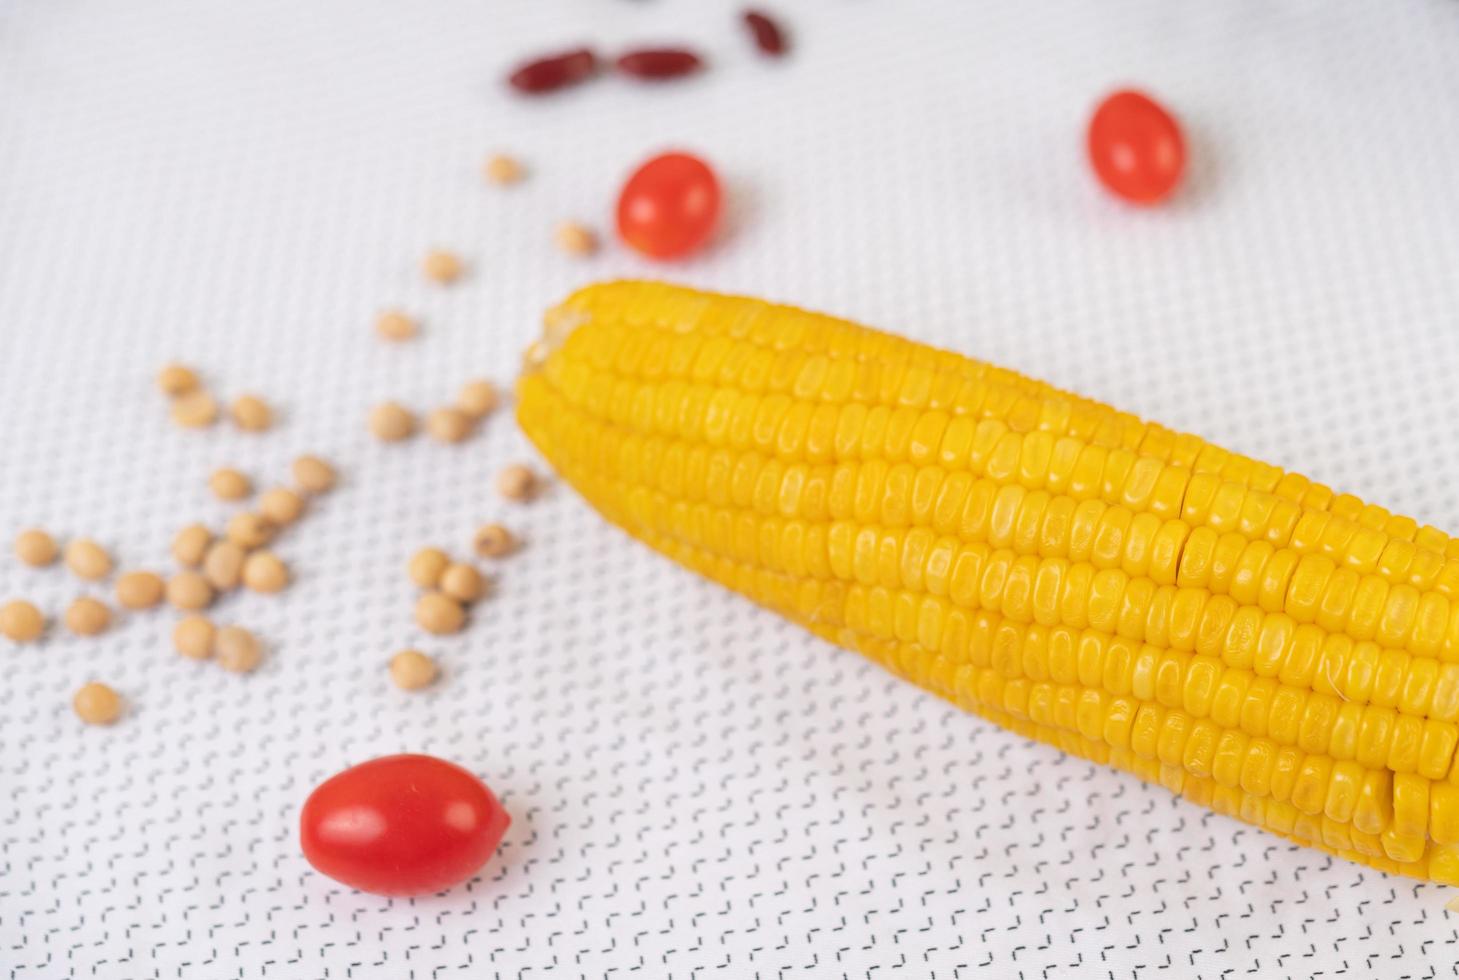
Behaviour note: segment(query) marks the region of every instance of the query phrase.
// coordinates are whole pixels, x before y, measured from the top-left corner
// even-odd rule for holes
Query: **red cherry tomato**
[[[644,255],[658,259],[670,259],[685,256],[703,245],[714,229],[720,209],[721,194],[718,180],[708,165],[696,157],[682,153],[668,153],[653,158],[639,167],[626,182],[620,195],[617,211],[618,230],[623,241]]]
[[[1184,168],[1185,146],[1179,125],[1164,108],[1144,94],[1133,91],[1120,91],[1106,98],[1097,108],[1090,122],[1088,133],[1088,150],[1091,163],[1100,181],[1114,194],[1137,204],[1154,204],[1168,196],[1178,184]]]
[[[376,758],[340,772],[319,785],[306,800],[301,815],[301,842],[306,859],[321,873],[360,890],[386,896],[408,896],[441,891],[468,879],[493,855],[511,819],[487,787],[468,770],[428,755],[403,754]]]

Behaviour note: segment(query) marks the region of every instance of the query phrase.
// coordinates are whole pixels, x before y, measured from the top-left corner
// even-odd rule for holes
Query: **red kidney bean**
[[[594,74],[598,66],[598,60],[592,49],[582,48],[529,61],[516,68],[508,78],[509,84],[521,92],[532,94],[546,93],[580,83]]]
[[[616,65],[620,72],[637,78],[655,80],[678,77],[694,72],[702,66],[702,61],[698,55],[686,49],[663,48],[659,49],[642,49],[631,51],[618,58]]]
[[[751,31],[756,45],[763,53],[773,56],[784,55],[787,46],[784,33],[778,23],[762,12],[753,9],[745,11],[742,18]]]

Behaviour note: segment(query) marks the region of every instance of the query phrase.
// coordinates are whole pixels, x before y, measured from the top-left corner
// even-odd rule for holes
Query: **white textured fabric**
[[[306,449],[338,461],[343,485],[278,544],[298,579],[281,597],[230,597],[216,617],[250,625],[269,643],[266,666],[244,679],[172,654],[170,613],[126,614],[107,636],[0,650],[0,978],[24,978],[853,977],[1452,976],[1459,943],[1444,892],[1300,850],[1127,778],[1004,734],[680,570],[606,526],[563,486],[526,508],[502,504],[490,489],[495,469],[532,454],[505,412],[465,446],[375,444],[364,430],[368,405],[392,396],[424,410],[476,374],[507,380],[545,305],[594,278],[657,275],[824,309],[993,360],[1295,469],[1441,527],[1459,528],[1459,56],[1459,6],[1450,1],[986,4],[895,0],[774,4],[793,31],[794,57],[768,64],[751,50],[729,2],[328,0],[0,0],[0,526],[97,537],[127,566],[164,567],[175,528],[229,513],[204,488],[211,467],[234,463],[267,485]],[[470,885],[413,903],[358,895],[311,872],[297,849],[296,814],[311,785],[348,764],[401,749],[443,754],[482,774],[515,819],[499,857]],[[695,149],[717,164],[730,195],[724,233],[705,257],[661,269],[612,246],[588,261],[557,254],[551,228],[566,217],[607,228],[614,191],[634,161],[670,145]],[[1096,189],[1082,159],[1082,127],[1096,97],[1125,82],[1157,92],[1186,124],[1192,160],[1189,184],[1168,208],[1129,210]],[[529,541],[460,637],[433,640],[414,629],[404,559],[428,542],[463,551],[477,523],[501,517]],[[498,80],[518,56],[588,40],[610,50],[636,38],[701,44],[712,65],[699,79],[652,89],[608,79],[555,99],[513,100]],[[220,394],[254,390],[281,406],[281,426],[266,436],[176,430],[150,378],[171,357],[198,364]],[[27,570],[5,556],[0,596],[29,595],[55,615],[82,586],[62,570]],[[130,707],[114,729],[84,729],[69,711],[70,692],[90,677],[115,685]],[[442,683],[416,695],[389,686],[383,663],[407,643],[439,655]],[[432,244],[460,250],[470,275],[449,290],[422,283],[417,261]],[[373,313],[397,303],[425,321],[419,342],[391,348],[372,336]],[[480,160],[494,148],[520,154],[531,179],[508,192],[482,186]]]

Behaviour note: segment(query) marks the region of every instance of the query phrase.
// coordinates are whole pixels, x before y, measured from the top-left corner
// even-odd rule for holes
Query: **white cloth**
[[[0,650],[0,978],[645,977],[1110,976],[1450,976],[1459,947],[1444,891],[1331,860],[1173,799],[1163,790],[1003,734],[662,560],[597,519],[565,486],[522,508],[496,498],[492,473],[532,453],[505,411],[464,446],[376,444],[364,427],[368,406],[390,397],[427,410],[476,374],[507,382],[542,310],[576,284],[610,276],[659,276],[821,308],[1005,364],[1302,472],[1438,526],[1459,530],[1459,114],[1459,4],[1441,2],[1012,4],[776,1],[795,48],[782,64],[756,55],[730,2],[287,0],[13,0],[0,4],[0,526],[97,537],[127,566],[165,567],[173,530],[229,513],[205,491],[210,469],[233,463],[271,485],[301,450],[336,459],[343,484],[277,545],[298,579],[284,595],[229,597],[216,618],[248,625],[269,643],[266,666],[244,679],[170,652],[170,613],[127,613],[107,636]],[[463,762],[498,790],[515,819],[500,855],[471,886],[412,903],[355,894],[310,871],[297,848],[297,809],[313,784],[349,763],[408,749]],[[664,147],[689,147],[715,163],[729,191],[724,233],[706,256],[654,267],[610,241],[612,197],[633,163]],[[1192,148],[1188,185],[1167,208],[1132,210],[1095,187],[1083,157],[1083,126],[1096,99],[1124,83],[1149,89],[1182,119]],[[566,46],[684,39],[705,49],[710,66],[698,79],[653,88],[609,78],[549,100],[513,99],[500,79],[520,56]],[[528,541],[459,638],[418,633],[404,560],[426,543],[464,552],[475,525],[500,517]],[[195,363],[222,396],[254,390],[280,406],[280,427],[266,436],[175,429],[150,378],[168,358]],[[83,588],[63,571],[24,569],[5,557],[0,596],[30,595],[55,615]],[[113,684],[130,706],[114,729],[83,728],[69,711],[70,693],[90,677]],[[411,643],[440,656],[444,677],[426,694],[391,688],[384,662]],[[590,221],[610,243],[598,257],[577,261],[554,250],[555,222]],[[460,250],[470,272],[450,289],[423,283],[418,259],[434,245]],[[395,304],[423,318],[418,342],[389,347],[372,335],[373,314]],[[531,178],[508,191],[483,186],[478,168],[493,149],[519,154]]]

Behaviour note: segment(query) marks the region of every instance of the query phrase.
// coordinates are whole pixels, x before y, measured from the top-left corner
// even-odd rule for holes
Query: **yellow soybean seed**
[[[215,470],[209,477],[208,484],[210,490],[218,499],[226,501],[236,501],[248,497],[252,492],[252,483],[248,476],[236,469],[226,467]]]
[[[27,529],[17,536],[13,549],[18,559],[25,564],[34,567],[43,567],[54,563],[58,555],[58,548],[53,537],[41,529]]]
[[[34,604],[26,600],[12,600],[0,607],[0,633],[15,643],[29,643],[39,638],[45,630],[45,617]]]
[[[218,663],[226,670],[236,673],[250,673],[258,667],[262,659],[262,648],[255,636],[249,630],[236,626],[225,626],[217,630],[213,642],[214,652]]]
[[[473,420],[480,420],[495,410],[500,402],[500,396],[496,386],[489,381],[479,379],[467,382],[459,391],[455,406]]]
[[[419,331],[418,323],[408,315],[398,310],[387,310],[378,316],[375,323],[375,331],[381,338],[393,342],[402,342],[415,338]]]
[[[538,490],[538,477],[532,469],[522,464],[513,464],[503,469],[497,476],[497,489],[506,499],[522,502],[530,500]]]
[[[156,384],[160,391],[169,398],[174,398],[191,393],[199,388],[200,384],[198,376],[194,370],[184,365],[176,363],[169,363],[160,370],[156,378]]]
[[[485,579],[477,569],[466,563],[452,563],[441,573],[439,587],[444,594],[463,603],[471,603],[476,601],[485,593],[487,585]]]
[[[273,522],[259,514],[245,512],[237,514],[229,521],[226,531],[227,539],[245,549],[252,549],[264,546],[274,538],[277,529]]]
[[[63,618],[64,625],[72,633],[79,636],[93,636],[103,632],[111,625],[111,612],[105,604],[91,597],[83,596],[72,602],[65,612]]]
[[[487,524],[478,529],[473,537],[473,548],[477,554],[483,557],[496,558],[508,555],[519,547],[519,541],[507,528],[499,524]]]
[[[165,591],[165,583],[159,575],[150,571],[138,570],[125,573],[118,578],[115,591],[118,603],[125,609],[137,610],[155,607],[162,601]]]
[[[522,164],[515,158],[509,155],[498,153],[488,157],[483,165],[483,175],[487,182],[495,185],[502,186],[514,184],[522,180],[525,175],[525,170]]]
[[[463,440],[470,434],[472,427],[472,419],[460,409],[452,407],[443,407],[433,410],[427,417],[427,432],[435,440],[447,443],[457,443]]]
[[[15,557],[37,570],[54,562],[58,553],[54,537],[38,528],[30,528],[16,536],[15,545]]]
[[[227,539],[215,542],[208,548],[202,563],[202,573],[208,583],[214,588],[220,591],[228,591],[238,587],[241,581],[243,568],[247,555],[246,550],[235,542]]]
[[[202,562],[212,541],[212,532],[206,527],[200,524],[194,524],[183,528],[174,536],[171,547],[171,552],[175,560],[184,567],[193,568],[198,567]]]
[[[451,252],[437,249],[427,252],[422,261],[422,271],[429,280],[441,284],[449,284],[460,278],[464,270],[464,264],[458,256]]]
[[[579,257],[587,257],[598,250],[598,239],[596,233],[583,224],[573,221],[565,221],[558,224],[554,233],[555,241],[559,250],[566,254]]]
[[[112,560],[109,554],[93,540],[82,538],[69,541],[64,550],[64,561],[68,568],[77,576],[88,581],[94,581],[106,577],[112,570]]]
[[[207,618],[200,616],[189,616],[180,620],[174,628],[172,635],[173,645],[178,653],[191,659],[202,660],[212,657],[216,630],[212,622]]]
[[[187,570],[175,574],[167,583],[166,593],[169,603],[179,610],[194,611],[205,608],[213,602],[214,594],[213,587],[203,575],[195,571]]]
[[[73,697],[72,706],[75,713],[85,724],[98,725],[108,725],[113,723],[120,717],[122,710],[122,701],[117,692],[107,685],[99,682],[89,682],[77,690]]]
[[[395,442],[404,440],[413,435],[416,427],[415,415],[405,407],[394,401],[388,401],[374,407],[369,416],[369,429],[377,439],[386,442]]]
[[[322,458],[312,455],[304,455],[295,459],[292,465],[293,478],[301,489],[308,494],[315,495],[329,492],[334,486],[337,479],[336,473],[332,465]]]
[[[390,659],[389,672],[392,682],[398,687],[404,690],[417,690],[428,686],[436,679],[438,672],[437,666],[433,658],[417,650],[407,649],[396,654]]]
[[[463,608],[456,600],[437,592],[429,592],[419,598],[416,608],[416,618],[419,625],[431,634],[442,635],[457,633],[465,624],[465,613]]]
[[[302,515],[305,505],[305,499],[294,490],[279,487],[268,490],[261,495],[258,502],[259,513],[279,528],[292,524]]]
[[[273,425],[273,412],[269,405],[260,397],[252,394],[244,394],[235,399],[230,407],[230,413],[234,422],[240,429],[250,432],[260,432],[268,430]]]
[[[414,554],[410,560],[407,567],[408,575],[415,584],[423,588],[432,589],[437,587],[444,572],[451,564],[449,557],[441,549],[431,548],[424,548]]]
[[[217,402],[212,395],[203,390],[195,390],[179,396],[173,400],[170,412],[172,420],[178,425],[185,428],[203,428],[211,426],[217,421],[219,410]]]
[[[243,584],[252,591],[267,594],[277,593],[288,585],[290,578],[286,565],[272,552],[265,550],[259,550],[248,555],[243,564],[242,573]]]

